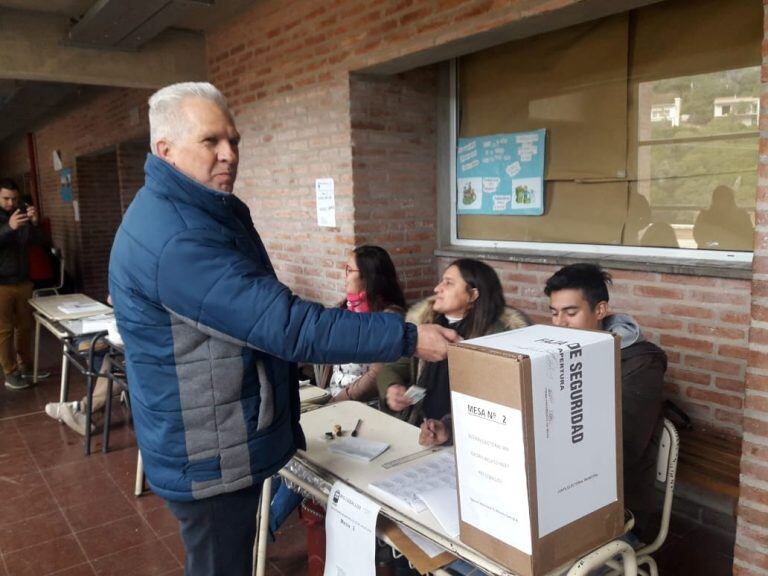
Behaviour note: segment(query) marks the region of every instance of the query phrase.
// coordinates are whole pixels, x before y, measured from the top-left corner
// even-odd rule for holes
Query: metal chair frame
[[[673,423],[665,418],[663,422],[662,433],[657,457],[656,480],[665,485],[661,520],[659,530],[655,538],[651,543],[633,551],[636,557],[636,566],[647,565],[648,571],[638,569],[626,569],[627,564],[626,549],[622,546],[620,550],[611,553],[607,552],[619,543],[629,546],[622,539],[616,539],[601,547],[579,560],[568,572],[568,576],[576,576],[585,575],[599,566],[606,565],[611,569],[608,574],[612,576],[622,574],[632,575],[639,574],[646,576],[658,576],[658,568],[652,554],[659,550],[665,541],[668,534],[673,502],[679,451],[679,435]],[[624,561],[619,563],[614,558],[619,551],[622,555]],[[625,528],[630,530],[634,523],[632,518]]]

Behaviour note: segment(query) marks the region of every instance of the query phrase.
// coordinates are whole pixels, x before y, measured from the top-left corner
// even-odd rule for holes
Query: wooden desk
[[[70,346],[72,339],[88,334],[69,321],[78,320],[111,312],[111,308],[83,294],[69,294],[30,299],[28,302],[33,309],[33,315],[36,324],[35,329],[34,361],[33,366],[33,383],[38,381],[39,346],[41,325],[51,332],[62,344],[62,362],[60,402],[66,402],[68,387],[68,375]],[[72,304],[80,310],[65,311],[60,308],[68,304]]]
[[[393,460],[425,450],[418,443],[419,429],[359,402],[348,401],[332,404],[301,415],[301,422],[307,441],[307,450],[299,452],[292,461],[280,474],[312,495],[321,502],[326,502],[333,481],[340,480],[378,503],[381,507],[381,514],[399,525],[406,526],[456,555],[494,575],[510,575],[508,570],[447,535],[437,520],[428,510],[418,513],[383,502],[369,492],[368,485],[382,478],[398,468],[385,469],[382,465]],[[390,448],[370,462],[362,462],[330,452],[324,434],[336,424],[340,424],[344,430],[352,430],[359,418],[363,421],[359,434],[363,438],[390,443]]]
[[[459,541],[448,536],[435,517],[427,510],[419,513],[382,501],[370,492],[367,486],[399,468],[384,469],[383,465],[394,460],[423,451],[424,447],[418,444],[419,429],[359,402],[347,401],[328,405],[301,415],[301,423],[307,442],[307,450],[299,452],[280,473],[288,481],[298,486],[322,504],[326,502],[333,482],[341,480],[380,505],[380,514],[401,526],[409,528],[474,566],[493,576],[511,576],[509,570]],[[324,434],[339,423],[344,431],[353,429],[359,418],[363,421],[359,434],[363,438],[386,442],[391,447],[371,462],[363,462],[330,452]],[[636,556],[630,546],[623,542],[614,541],[597,549],[593,554],[600,553],[605,559],[620,553],[626,574],[637,574]],[[563,574],[570,569],[582,575],[581,566],[568,564],[554,570],[551,574]],[[393,543],[381,534],[376,535],[394,548]],[[436,575],[448,574],[443,570],[435,570]]]

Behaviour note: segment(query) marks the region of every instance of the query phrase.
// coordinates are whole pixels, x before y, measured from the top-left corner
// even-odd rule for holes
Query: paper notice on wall
[[[326,556],[324,576],[375,576],[375,534],[376,522],[380,507],[369,499],[340,482],[335,482],[331,489],[326,510]]]
[[[323,178],[321,179],[316,179],[315,185],[316,191],[317,221],[319,226],[328,227],[336,227],[335,208],[335,193],[334,180],[331,178]]]
[[[461,517],[463,521],[530,555],[532,551],[528,493],[526,477],[522,414],[519,410],[453,391],[451,396],[455,441]]]

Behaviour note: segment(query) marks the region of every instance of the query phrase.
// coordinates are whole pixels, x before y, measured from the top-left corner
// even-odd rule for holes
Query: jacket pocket
[[[215,457],[186,463],[184,467],[184,474],[189,480],[200,482],[214,480],[221,478],[221,466],[220,455]]]

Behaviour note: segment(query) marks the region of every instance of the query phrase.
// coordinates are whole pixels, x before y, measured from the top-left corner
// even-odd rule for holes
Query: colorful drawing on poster
[[[65,202],[72,202],[73,198],[72,183],[71,169],[66,168],[59,171],[60,187],[60,195],[61,199]]]
[[[457,213],[462,214],[505,215],[542,215],[544,211],[544,170],[546,129],[535,131],[493,135],[471,138],[460,138],[458,142],[457,159]]]

